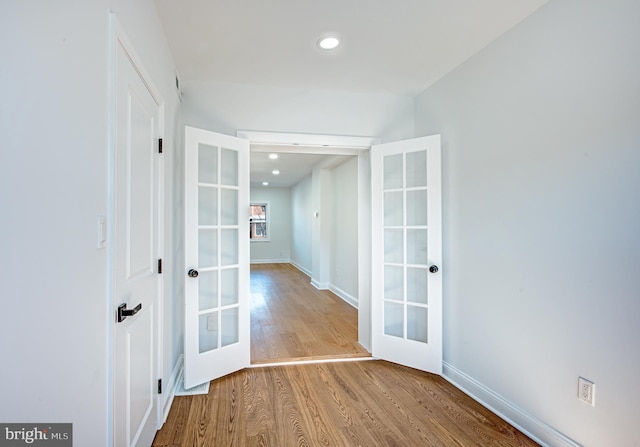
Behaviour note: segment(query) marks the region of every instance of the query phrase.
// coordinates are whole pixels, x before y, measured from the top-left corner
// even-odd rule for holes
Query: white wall
[[[640,59],[638,55],[640,2],[619,0],[598,1],[552,0],[549,4],[416,98],[416,135],[442,133],[444,188],[444,361],[526,412],[581,444],[592,446],[638,446],[638,407],[640,388],[636,385],[640,369],[640,298],[640,124]],[[596,382],[596,406],[590,407],[577,400],[577,381],[579,374]]]
[[[338,166],[317,167],[313,173],[291,188],[291,262],[310,276],[313,284],[317,287],[330,289],[354,306],[358,304],[358,157],[344,159]],[[314,217],[317,210],[319,217]]]
[[[358,217],[358,162],[357,157],[353,157],[331,170],[331,177],[333,196],[333,203],[331,241],[331,266],[330,279],[331,289],[352,304],[357,306],[358,294],[358,230],[359,226]]]
[[[291,263],[304,272],[311,277],[312,263],[312,224],[313,214],[311,198],[312,196],[312,178],[310,174],[291,188],[291,240],[290,244],[291,248]]]
[[[312,172],[312,193],[311,198],[313,218],[312,219],[312,266],[311,283],[318,289],[329,289],[330,283],[330,262],[332,227],[333,223],[332,188],[330,170],[316,165]]]
[[[250,242],[250,262],[256,263],[288,262],[290,258],[291,210],[291,197],[289,188],[268,188],[252,187],[250,193],[250,199],[252,203],[268,203],[268,229],[269,241],[258,241],[254,240]]]
[[[97,215],[107,215],[108,199],[108,79],[109,11],[116,13],[166,102],[165,138],[169,152],[181,147],[173,126],[178,118],[178,101],[173,92],[173,63],[151,0],[133,2],[113,0],[43,2],[26,0],[5,5],[0,20],[1,83],[3,100],[0,110],[0,132],[4,138],[0,155],[0,200],[3,218],[0,227],[0,291],[6,315],[0,328],[1,386],[0,420],[4,422],[73,422],[75,445],[109,445],[109,394],[110,342],[108,334],[114,315],[107,301],[107,251],[96,249]],[[172,262],[168,262],[165,279],[166,330],[180,327],[171,306],[177,286]],[[168,215],[180,207],[172,179],[180,157],[171,155],[167,160],[166,206]],[[165,370],[177,359],[181,346],[169,336],[165,353]],[[165,222],[167,252],[176,248],[172,242],[176,228],[172,219]]]
[[[319,91],[209,83],[186,81],[182,84],[184,88],[184,108],[185,124],[232,135],[238,130],[254,130],[280,132],[292,132],[337,135],[377,136],[390,141],[413,137],[413,98],[406,96]]]

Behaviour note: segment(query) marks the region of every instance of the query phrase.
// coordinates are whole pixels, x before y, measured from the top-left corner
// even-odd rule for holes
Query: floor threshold
[[[356,357],[342,357],[322,358],[300,359],[284,359],[279,361],[254,363],[250,364],[247,368],[260,368],[278,366],[300,365],[313,364],[333,363],[356,362],[376,360],[379,359],[369,356],[360,356]]]

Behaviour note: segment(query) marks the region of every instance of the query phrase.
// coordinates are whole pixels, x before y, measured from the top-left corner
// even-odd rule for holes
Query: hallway
[[[314,359],[368,357],[371,355],[357,342],[358,333],[357,310],[328,290],[318,290],[311,285],[308,277],[290,264],[253,264],[251,268],[251,364]]]

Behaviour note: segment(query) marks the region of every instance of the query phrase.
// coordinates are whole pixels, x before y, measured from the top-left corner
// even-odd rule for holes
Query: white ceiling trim
[[[332,147],[326,146],[308,146],[281,144],[280,145],[270,144],[259,144],[251,143],[251,152],[294,154],[319,155],[328,155],[357,156],[369,150],[369,148]]]
[[[359,155],[362,151],[367,150],[373,145],[381,143],[381,139],[374,137],[368,137],[346,136],[311,134],[269,132],[241,130],[236,133],[237,137],[249,140],[253,151],[259,152],[274,151],[268,146],[279,146],[278,152],[302,152],[301,147],[304,147],[304,153],[311,153],[333,155]]]

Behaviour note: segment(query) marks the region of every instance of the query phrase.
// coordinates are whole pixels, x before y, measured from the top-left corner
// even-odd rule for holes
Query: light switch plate
[[[106,232],[107,232],[106,227],[106,217],[102,215],[97,215],[97,244],[96,248],[101,249],[106,248],[106,243],[107,239]]]

